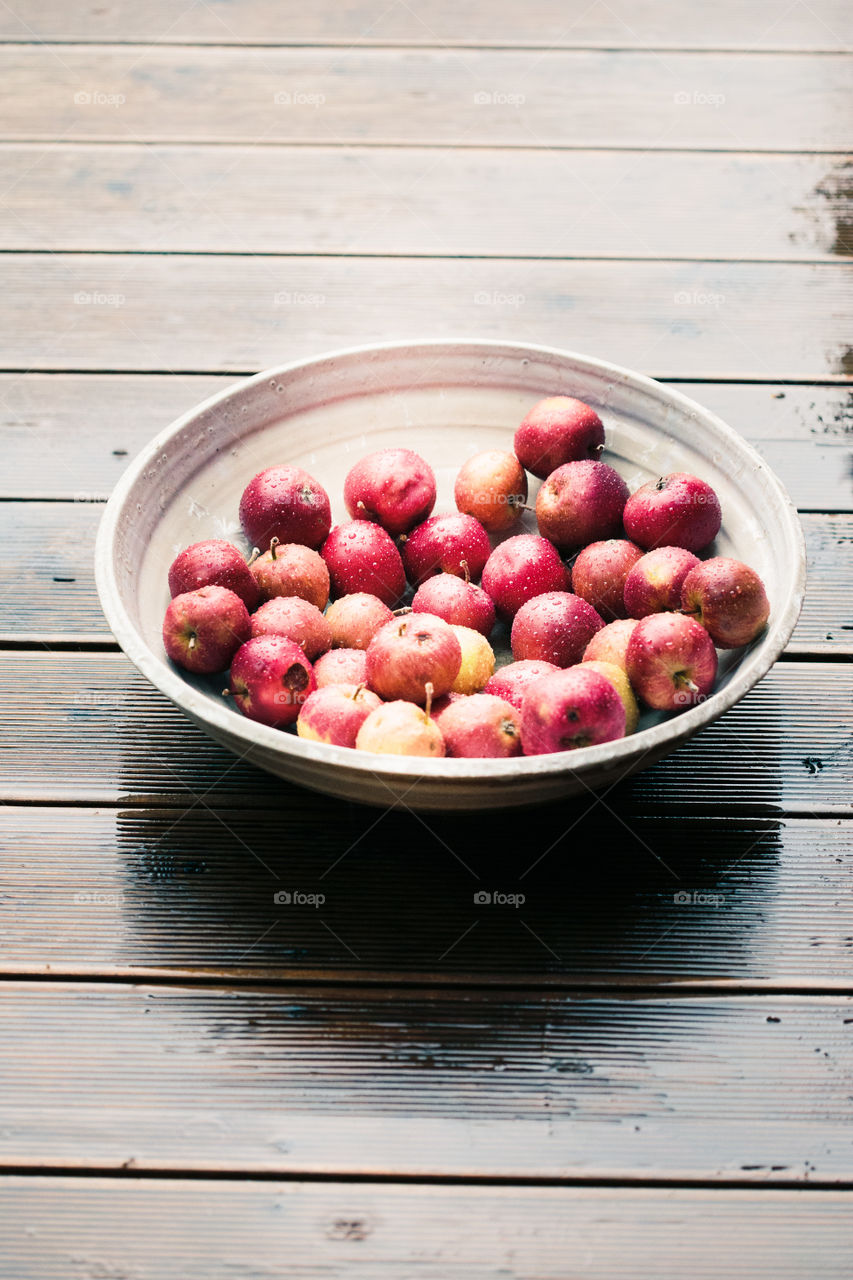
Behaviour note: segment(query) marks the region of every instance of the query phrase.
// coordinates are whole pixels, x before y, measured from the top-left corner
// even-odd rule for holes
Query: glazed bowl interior
[[[381,806],[403,796],[410,808],[441,809],[530,804],[609,783],[655,761],[734,704],[771,666],[790,637],[800,609],[804,583],[804,548],[797,515],[779,481],[751,447],[719,419],[677,392],[607,363],[556,350],[494,343],[421,342],[356,349],[266,371],[203,403],[162,432],[131,465],[107,505],[98,536],[96,571],[102,607],[118,642],[139,670],[208,734],[269,771],[318,790]],[[454,509],[452,481],[465,458],[485,448],[511,448],[514,429],[538,398],[569,393],[596,406],[606,423],[606,460],[618,469],[632,490],[648,479],[677,469],[696,473],[716,488],[723,508],[723,528],[710,552],[744,560],[756,569],[766,583],[772,609],[769,628],[749,650],[721,653],[718,687],[705,703],[673,717],[647,711],[636,734],[622,741],[557,755],[506,760],[418,759],[376,755],[309,742],[245,719],[222,698],[223,677],[192,678],[167,661],[160,631],[168,600],[167,569],[177,552],[195,540],[226,537],[248,552],[237,517],[240,494],[255,473],[271,464],[295,463],[313,474],[330,493],[334,521],[348,519],[341,496],[345,474],[360,456],[382,447],[407,446],[428,459],[439,483],[436,512]],[[535,516],[525,512],[523,530],[535,532]],[[498,662],[511,657],[504,645]]]

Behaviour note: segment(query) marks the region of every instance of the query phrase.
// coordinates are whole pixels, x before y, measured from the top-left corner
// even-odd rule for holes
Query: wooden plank
[[[538,813],[534,829],[528,815],[429,817],[425,826],[398,810],[377,822],[375,812],[339,807],[306,792],[296,803],[253,810],[210,810],[204,803],[177,815],[174,810],[8,807],[0,812],[5,923],[0,943],[2,975],[147,977],[235,982],[306,980],[651,989],[849,991],[853,906],[853,823],[810,819],[780,821],[675,815],[626,818],[597,806],[578,816],[556,806]],[[297,889],[326,899],[313,906],[276,903],[275,893]],[[514,905],[476,905],[473,895],[480,890],[525,898]],[[589,848],[606,851],[598,859],[582,855]],[[464,866],[448,850],[464,851]]]
[[[579,350],[663,377],[785,379],[849,378],[853,362],[838,321],[850,304],[853,274],[832,264],[809,264],[411,259],[279,257],[11,254],[0,257],[0,286],[11,303],[0,313],[0,347],[3,369],[25,370],[246,372],[336,348],[404,337],[518,340]]]
[[[6,374],[0,374],[0,418],[5,464],[0,481],[2,498],[58,498],[94,501],[106,499],[128,460],[175,417],[234,382],[230,376],[200,375]],[[822,511],[853,511],[853,457],[853,395],[847,387],[720,383],[676,383],[678,389],[713,410],[750,440],[769,461],[800,508]]]
[[[111,638],[99,604],[94,581],[94,539],[104,506],[83,500],[75,503],[13,502],[0,503],[0,542],[9,548],[0,570],[0,642],[104,641]],[[791,654],[824,654],[835,657],[853,653],[853,515],[803,515],[802,520],[806,537],[809,575],[803,613],[788,649]]]
[[[380,1275],[421,1277],[425,1280],[506,1280],[510,1276],[564,1280],[568,1273],[586,1280],[722,1279],[747,1272],[753,1280],[847,1280],[853,1237],[850,1192],[644,1188],[436,1186],[166,1179],[29,1176],[0,1178],[0,1204],[6,1224],[1,1255],[9,1273],[23,1280],[67,1280],[70,1257],[82,1272],[173,1280],[233,1280],[236,1266],[245,1276],[323,1277],[374,1280]]]
[[[191,806],[201,796],[208,807],[256,806],[259,799],[304,803],[304,791],[246,764],[206,738],[133,669],[121,653],[0,652],[0,719],[14,748],[0,753],[0,799],[8,801]],[[608,803],[626,811],[719,811],[721,804],[735,811],[850,814],[853,761],[849,732],[853,667],[849,663],[781,663],[734,709],[667,759],[608,792]],[[576,817],[590,806],[587,800],[568,803],[561,810]],[[336,802],[323,800],[330,813]],[[351,811],[341,802],[336,811]]]
[[[455,4],[453,0],[420,0],[417,6],[360,0],[325,0],[310,7],[283,0],[241,0],[238,13],[229,6],[204,4],[179,12],[169,0],[146,0],[144,7],[122,0],[99,6],[70,6],[62,0],[20,0],[0,11],[0,40],[288,45],[311,44],[337,46],[398,44],[456,46],[648,48],[836,50],[845,48],[848,12],[842,0],[814,0],[780,9],[775,0],[721,0],[701,16],[675,0],[618,0],[605,4],[566,4],[564,0],[533,0],[521,9],[510,0],[495,0],[488,6]]]
[[[0,137],[11,140],[245,142],[378,143],[564,147],[707,148],[728,151],[841,151],[846,149],[850,59],[844,54],[743,53],[736,57],[701,53],[521,51],[472,51],[350,48],[340,54],[323,49],[141,48],[32,45],[0,48],[0,79],[6,95]]]
[[[219,148],[64,143],[49,145],[9,144],[0,147],[0,248],[7,250],[59,250],[507,256],[653,258],[828,259],[853,252],[845,196],[850,184],[850,166],[843,156],[581,151],[569,157],[550,150],[511,150],[497,158],[493,150],[339,147]]]
[[[797,1184],[848,1181],[853,1177],[853,1147],[849,1140],[849,1079],[853,1064],[853,998],[758,996],[612,998],[561,994],[282,988],[205,989],[142,985],[8,982],[0,994],[4,1034],[0,1048],[0,1161],[11,1172],[23,1167],[186,1170],[508,1178],[669,1178]]]

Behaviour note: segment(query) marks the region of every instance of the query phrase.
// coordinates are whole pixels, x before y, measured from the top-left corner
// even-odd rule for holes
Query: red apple
[[[639,707],[626,672],[623,667],[605,661],[589,660],[585,658],[584,663],[589,669],[597,672],[610,681],[622,701],[626,716],[625,735],[633,734],[637,728],[639,720]]]
[[[296,724],[298,736],[302,738],[350,748],[354,748],[359,730],[371,712],[382,705],[381,699],[362,685],[339,684],[319,688],[310,694],[301,707]]]
[[[611,663],[625,670],[626,666],[626,649],[637,623],[635,618],[615,621],[605,626],[593,636],[583,654],[583,662],[594,660]]]
[[[529,600],[518,612],[512,625],[511,642],[513,655],[516,660],[537,660],[549,662],[560,668],[566,668],[579,664],[592,636],[605,625],[597,611],[586,601],[569,592],[548,592]]]
[[[433,516],[413,530],[403,541],[402,554],[407,578],[417,587],[434,574],[445,573],[459,577],[474,580],[480,577],[491,550],[488,534],[480,522],[471,516],[460,513]]]
[[[331,630],[332,647],[366,649],[376,632],[393,617],[392,610],[376,596],[363,592],[357,592],[342,596],[330,605],[325,615]]]
[[[452,624],[456,624],[473,629],[488,637],[493,629],[496,621],[495,608],[491,599],[482,588],[449,573],[441,573],[427,579],[417,590],[412,601],[413,611],[433,614]]]
[[[614,468],[600,461],[582,460],[562,465],[549,475],[540,488],[536,501],[536,514],[540,534],[562,548],[582,547],[596,541],[619,537],[622,532],[622,515],[629,492],[625,482]]]
[[[482,693],[475,693],[449,702],[440,710],[433,709],[433,715],[444,739],[446,755],[456,757],[491,758],[503,758],[521,755],[521,719],[519,711],[511,704],[498,697]]]
[[[483,570],[482,585],[494,602],[499,616],[509,622],[529,599],[546,592],[566,590],[569,584],[569,574],[554,546],[544,538],[529,534],[521,534],[500,543],[491,554]]]
[[[503,532],[513,527],[518,521],[528,493],[527,477],[515,454],[497,450],[488,450],[472,457],[465,462],[457,475],[454,492],[457,509],[476,518],[490,532]]]
[[[260,598],[257,586],[245,559],[239,550],[227,541],[215,539],[195,543],[180,552],[171,565],[168,575],[169,590],[172,597],[210,585],[222,586],[231,590],[242,599],[248,610],[254,609]]]
[[[626,578],[624,592],[626,611],[631,617],[639,619],[653,613],[679,610],[681,603],[681,591],[684,580],[692,568],[701,562],[693,553],[681,547],[665,546],[649,551],[638,560]]]
[[[626,580],[633,567],[643,556],[642,550],[631,542],[619,539],[612,539],[592,543],[579,553],[572,567],[572,591],[592,605],[606,621],[625,618],[624,588]]]
[[[367,649],[367,677],[369,685],[380,697],[389,701],[402,699],[421,704],[426,702],[428,684],[436,697],[451,690],[461,665],[462,650],[458,639],[449,624],[430,614],[411,613],[394,619],[379,630]]]
[[[626,716],[623,704],[612,683],[599,673],[581,665],[541,677],[531,685],[525,698],[522,711],[522,742],[525,755],[537,755],[581,748],[622,738],[625,734]]]
[[[366,650],[341,648],[331,650],[319,657],[314,665],[314,672],[317,688],[340,683],[357,685],[367,682],[366,663]]]
[[[540,677],[558,670],[557,666],[550,662],[538,660],[520,660],[506,665],[495,672],[484,687],[484,693],[496,696],[508,702],[520,712],[527,689]]]
[[[211,674],[226,670],[239,647],[251,636],[251,625],[248,612],[242,599],[234,592],[222,586],[212,585],[175,596],[167,608],[162,631],[163,643],[169,658],[185,669],[197,674]]]
[[[321,610],[325,608],[329,596],[330,580],[328,568],[318,552],[300,543],[279,544],[274,536],[269,550],[257,558],[252,564],[250,569],[263,599],[296,596],[308,601]]]
[[[372,711],[360,728],[356,741],[357,749],[382,754],[393,754],[439,758],[445,755],[444,741],[440,730],[427,711],[410,701],[399,700],[384,704]]]
[[[248,640],[237,652],[231,664],[230,692],[235,703],[247,718],[274,727],[283,727],[296,721],[302,704],[316,686],[311,663],[297,644],[283,636],[267,635]]]
[[[693,619],[677,613],[658,613],[649,615],[638,622],[629,642],[626,653],[627,673],[634,690],[647,705],[658,710],[679,710],[703,701],[712,692],[717,672],[717,653],[707,631]]]
[[[406,581],[400,554],[389,534],[378,525],[365,521],[353,521],[334,527],[322,547],[322,556],[329,570],[333,595],[337,597],[360,592],[373,594],[388,606],[394,606],[406,590]]]
[[[572,461],[586,459],[597,460],[604,446],[604,428],[600,417],[591,407],[576,399],[565,396],[556,396],[542,400],[531,409],[515,433],[514,442],[515,453],[524,467],[539,478],[545,478],[560,466]]]
[[[283,635],[297,643],[308,658],[312,662],[331,648],[331,629],[325,617],[316,606],[297,596],[273,598],[262,605],[251,617],[251,636],[270,635]]]
[[[267,551],[274,536],[282,543],[301,543],[313,548],[320,547],[331,527],[330,505],[328,495],[321,485],[305,471],[295,466],[273,466],[257,474],[244,489],[239,508],[239,517],[245,534],[251,545]]]
[[[727,649],[739,647],[752,642],[764,629],[770,612],[770,606],[763,582],[757,573],[744,563],[727,557],[717,557],[699,563],[689,571],[683,582],[681,603],[683,611],[691,616],[705,628],[717,648]]]
[[[435,475],[428,464],[410,449],[390,448],[375,452],[360,460],[347,474],[344,484],[344,499],[347,510],[353,519],[371,520],[379,524],[392,535],[403,534],[427,518],[434,507],[436,495]]]
[[[676,472],[644,484],[627,501],[623,516],[625,530],[629,538],[645,549],[663,546],[677,546],[698,553],[714,540],[721,526],[721,509],[717,494],[706,482],[688,473]]]

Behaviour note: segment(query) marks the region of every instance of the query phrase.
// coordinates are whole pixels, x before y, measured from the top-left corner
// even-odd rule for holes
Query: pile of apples
[[[675,712],[703,701],[715,687],[718,648],[731,649],[754,641],[766,624],[770,605],[761,579],[749,566],[728,557],[699,558],[721,529],[721,505],[711,486],[686,472],[666,475],[631,494],[618,472],[600,459],[606,437],[600,415],[578,399],[558,395],[535,404],[514,435],[514,452],[488,450],[465,461],[455,481],[456,512],[432,516],[437,491],[433,471],[417,453],[398,447],[367,455],[348,472],[343,494],[350,521],[332,528],[329,495],[315,479],[296,466],[272,466],[254,477],[243,493],[238,515],[254,554],[249,562],[230,542],[202,541],[182,550],[169,569],[170,601],[162,631],[169,658],[192,673],[231,671],[227,694],[246,717],[277,728],[292,727],[305,739],[380,753],[420,756],[504,757],[559,752],[619,739],[637,728],[640,705]],[[527,471],[543,480],[534,503],[539,534],[516,533],[528,496]],[[513,661],[496,671],[492,640],[508,625]]]

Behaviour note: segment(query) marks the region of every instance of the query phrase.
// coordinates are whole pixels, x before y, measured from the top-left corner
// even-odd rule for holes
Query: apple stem
[[[271,557],[274,561],[276,558],[276,549],[280,542],[279,538],[275,536],[271,539],[270,546]]]
[[[357,701],[361,693],[365,690],[367,686],[365,682],[360,682],[356,687],[354,692],[352,696],[353,701]]]
[[[464,580],[467,586],[470,582],[470,574],[467,559],[463,558],[460,561],[460,566],[464,572]]]
[[[252,566],[261,554],[259,547],[253,547],[250,557],[247,563],[249,568]]]
[[[409,614],[413,612],[411,606],[404,606],[393,611],[393,616],[403,616]]]
[[[226,688],[222,690],[222,695],[223,697],[227,697],[231,696],[231,692],[229,688],[226,687]]]
[[[426,700],[424,713],[425,717],[425,723],[429,721],[434,690],[434,686],[432,682],[426,682],[425,686]]]
[[[195,648],[196,644],[196,635],[192,634],[189,639],[188,644],[188,650],[191,651]]]
[[[679,673],[676,677],[676,682],[684,687],[694,694],[699,694],[699,687],[688,677],[682,673]]]

